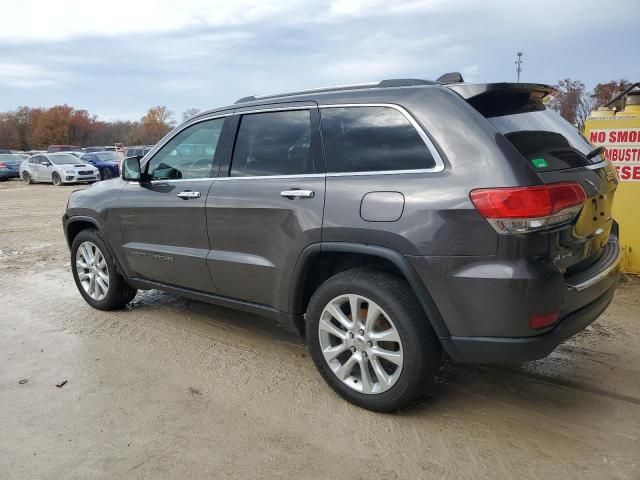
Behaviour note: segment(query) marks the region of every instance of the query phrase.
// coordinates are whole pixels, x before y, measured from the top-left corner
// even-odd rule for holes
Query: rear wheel
[[[307,314],[306,325],[308,347],[315,364],[324,378],[335,391],[348,401],[371,410],[384,412],[396,410],[412,402],[433,378],[440,365],[441,347],[420,305],[407,284],[396,276],[367,269],[354,269],[336,275],[321,285],[311,299]]]
[[[29,173],[25,171],[24,173],[23,171],[22,177],[23,181],[27,184],[32,184],[34,183],[32,178],[30,174]]]
[[[58,186],[62,185],[62,182],[60,177],[58,173],[56,172],[55,171],[52,175],[52,179],[53,185]]]
[[[100,172],[101,179],[104,180],[112,178],[112,176],[111,171],[107,168],[103,168]]]
[[[124,278],[116,270],[114,261],[98,232],[92,229],[88,229],[80,232],[74,239],[71,250],[71,260],[74,279],[79,291],[87,303],[96,309],[105,310],[110,310],[123,307],[135,297],[137,290],[129,286]]]

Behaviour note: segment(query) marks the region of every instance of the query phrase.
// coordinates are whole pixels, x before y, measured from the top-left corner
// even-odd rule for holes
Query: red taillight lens
[[[556,323],[559,318],[559,312],[551,312],[551,313],[540,315],[535,316],[530,318],[529,323],[530,328],[535,329],[539,329],[547,327]]]
[[[481,189],[474,190],[470,193],[470,197],[478,212],[485,217],[498,233],[504,234],[525,233],[550,227],[570,222],[578,212],[586,199],[586,194],[580,184],[573,182],[568,182],[530,187],[516,187]]]
[[[2,162],[0,162],[0,168],[8,168],[6,164]]]
[[[489,219],[522,218],[529,218],[550,216],[564,209],[580,205],[586,200],[586,195],[580,184],[572,182],[570,183],[560,183],[531,187],[499,188],[473,190],[470,195],[473,203],[480,214]]]

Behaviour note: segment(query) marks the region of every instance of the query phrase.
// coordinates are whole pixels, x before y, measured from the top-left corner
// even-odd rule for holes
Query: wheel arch
[[[117,269],[121,273],[125,273],[121,265],[111,246],[109,240],[98,221],[94,218],[87,216],[71,216],[64,219],[64,230],[66,241],[70,249],[76,236],[82,231],[86,229],[93,229],[98,231],[109,252],[108,252],[114,260]]]
[[[450,335],[445,323],[430,293],[407,259],[397,251],[384,247],[373,245],[345,242],[324,242],[308,246],[301,254],[295,267],[290,284],[288,310],[295,319],[296,329],[303,333],[305,323],[302,319],[311,296],[315,290],[323,281],[341,271],[358,266],[369,266],[388,271],[401,277],[406,281],[414,293],[438,337],[446,337]],[[334,263],[338,259],[338,266]]]

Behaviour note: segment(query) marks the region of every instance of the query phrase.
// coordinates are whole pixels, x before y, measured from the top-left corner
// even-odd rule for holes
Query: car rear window
[[[403,113],[391,107],[364,107],[349,107],[323,108],[321,112],[323,136],[328,172],[366,172],[427,169],[435,167],[436,163],[427,146],[416,129]]]
[[[512,94],[498,95],[494,92],[490,99],[486,94],[480,99],[473,99],[469,102],[486,117],[488,121],[514,145],[536,171],[545,172],[586,166],[599,162],[603,159],[598,155],[589,160],[587,156],[594,148],[580,133],[578,129],[570,124],[554,111],[545,107],[539,99],[534,99],[528,94],[523,96]]]

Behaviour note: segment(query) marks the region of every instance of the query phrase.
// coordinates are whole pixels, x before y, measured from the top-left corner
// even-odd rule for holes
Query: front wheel
[[[441,355],[441,346],[414,294],[406,283],[396,276],[368,269],[353,269],[334,276],[323,283],[314,294],[309,305],[306,322],[307,342],[313,361],[324,378],[335,391],[348,401],[367,409],[383,412],[393,411],[408,405],[422,392],[435,375],[440,365]]]
[[[60,177],[58,173],[56,172],[55,171],[52,175],[52,179],[53,185],[58,186],[62,185],[62,182]]]
[[[77,288],[87,303],[98,310],[111,310],[123,307],[135,297],[137,290],[129,286],[126,281],[116,270],[114,260],[97,230],[89,229],[82,231],[74,238],[71,249],[71,259],[73,275]]]
[[[29,173],[25,171],[22,175],[22,178],[25,183],[29,185],[34,183],[32,178],[30,174]]]
[[[102,180],[104,180],[111,179],[112,177],[111,171],[107,168],[103,168],[100,172],[100,176]]]

